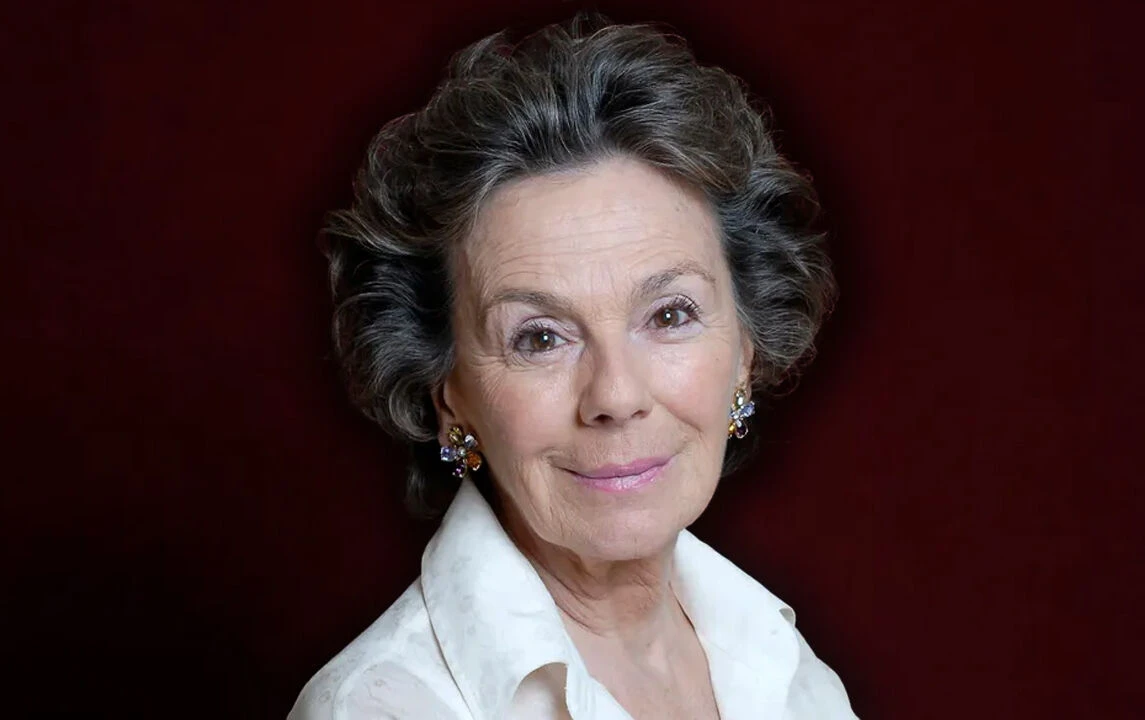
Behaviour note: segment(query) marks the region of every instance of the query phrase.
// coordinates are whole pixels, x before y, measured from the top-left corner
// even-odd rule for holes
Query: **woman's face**
[[[581,170],[524,179],[500,188],[487,201],[456,262],[454,321],[457,362],[439,397],[443,443],[450,423],[463,425],[478,437],[511,531],[565,549],[585,559],[620,560],[646,557],[664,548],[704,510],[716,488],[727,438],[728,414],[736,386],[747,381],[752,349],[739,325],[716,223],[704,198],[631,159],[610,159]]]

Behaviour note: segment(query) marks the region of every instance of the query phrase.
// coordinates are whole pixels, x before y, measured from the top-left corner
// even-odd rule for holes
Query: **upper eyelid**
[[[567,333],[559,328],[560,323],[555,322],[550,316],[534,316],[518,324],[512,336],[516,337],[528,332],[537,332],[546,331],[560,336],[565,339]]]
[[[509,288],[496,293],[486,302],[482,304],[478,312],[479,323],[485,323],[489,316],[498,306],[515,303],[525,304],[542,311],[570,317],[576,317],[575,309],[568,299],[544,290]],[[632,292],[632,301],[646,298],[651,295],[662,292],[682,280],[689,278],[696,278],[705,285],[714,290],[717,285],[715,277],[699,264],[691,261],[683,261],[670,268],[652,275],[641,282]]]
[[[684,309],[698,317],[702,311],[700,304],[686,295],[682,294],[676,294],[674,296],[657,301],[653,306],[653,314],[661,310],[671,308]]]
[[[479,324],[486,325],[496,310],[505,306],[516,304],[529,307],[532,312],[540,312],[535,317],[543,317],[547,315],[574,316],[574,308],[564,299],[544,291],[537,291],[512,289],[499,293],[486,305],[479,310],[478,317]]]
[[[515,325],[516,329],[510,334],[510,341],[517,341],[524,333],[546,331],[557,335],[565,340],[569,340],[568,333],[560,328],[561,324],[549,315],[540,315],[531,317]],[[653,303],[650,310],[645,312],[646,318],[650,318],[663,309],[672,308],[677,308],[689,311],[693,316],[698,318],[702,313],[701,305],[683,293],[678,293],[671,296],[662,298]]]
[[[555,333],[566,339],[567,333],[560,327],[566,323],[556,319],[550,309],[535,307],[535,310],[550,310],[543,314],[531,314],[524,320],[514,323],[514,329],[510,336],[515,337],[529,330],[547,330]],[[650,303],[646,312],[653,314],[660,310],[671,307],[681,307],[689,310],[698,315],[702,312],[702,305],[686,294],[681,292],[677,292],[670,295],[663,296]],[[569,316],[574,324],[579,326],[580,322],[573,308],[569,307],[565,311],[557,314]]]

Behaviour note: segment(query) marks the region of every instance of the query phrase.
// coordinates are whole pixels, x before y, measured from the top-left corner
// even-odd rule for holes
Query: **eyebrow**
[[[662,290],[680,277],[690,275],[698,276],[714,289],[716,285],[716,280],[710,272],[699,264],[690,260],[685,260],[663,271],[654,274],[645,279],[636,290],[633,295],[634,298],[646,297]]]
[[[500,304],[517,303],[530,305],[560,314],[567,315],[574,314],[572,306],[567,300],[547,291],[510,288],[496,293],[482,309],[480,315],[480,323],[484,325],[492,309]],[[698,277],[715,289],[716,283],[714,276],[700,264],[690,260],[686,260],[646,278],[633,290],[632,299],[643,298],[661,291],[681,277],[692,275]]]

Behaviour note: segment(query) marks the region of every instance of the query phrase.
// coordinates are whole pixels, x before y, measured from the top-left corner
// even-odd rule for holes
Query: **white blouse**
[[[422,557],[422,575],[386,612],[315,675],[303,689],[287,720],[358,720],[392,718],[425,720],[504,719],[632,720],[630,715],[589,673],[565,629],[555,603],[532,566],[511,541],[481,493],[468,480],[464,482]],[[794,625],[794,613],[785,604],[688,531],[682,531],[675,548],[676,592],[707,656],[714,694],[722,720],[758,719],[793,720],[855,718],[838,675],[815,656]]]

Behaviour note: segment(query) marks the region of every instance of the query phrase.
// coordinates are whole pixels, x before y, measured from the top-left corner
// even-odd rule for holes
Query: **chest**
[[[666,687],[655,689],[644,686],[628,689],[617,689],[608,691],[634,720],[721,720],[713,691],[710,682],[697,682],[686,686]]]
[[[684,648],[653,668],[645,664],[617,662],[603,658],[589,664],[588,669],[602,694],[610,696],[635,720],[653,719],[658,720],[719,720],[720,716],[707,659],[701,646],[697,641],[694,646]]]

